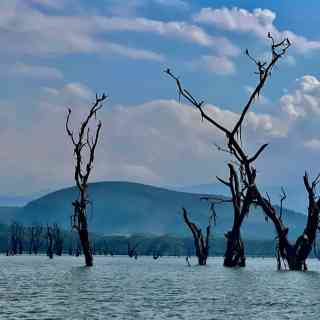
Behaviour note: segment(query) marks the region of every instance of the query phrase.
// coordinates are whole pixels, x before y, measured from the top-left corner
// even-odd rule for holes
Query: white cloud
[[[310,162],[313,158],[316,163],[318,172],[318,165],[316,159],[305,150],[314,151],[319,151],[320,149],[319,131],[320,115],[320,81],[314,76],[310,75],[306,75],[297,79],[294,88],[288,91],[280,98],[279,103],[282,113],[282,123],[288,127],[288,135],[287,148],[296,148],[300,146],[305,148],[304,153],[305,151],[306,162]],[[304,156],[297,154],[296,157],[299,158]]]
[[[163,57],[161,54],[151,51],[143,49],[130,47],[117,43],[112,42],[100,36],[102,31],[96,21],[95,16],[84,16],[51,15],[38,11],[21,1],[12,0],[4,0],[0,2],[0,38],[1,42],[7,45],[0,48],[0,52],[5,55],[11,54],[40,56],[38,55],[54,55],[74,53],[90,53],[101,54],[114,53],[130,58],[148,60],[162,61]]]
[[[59,90],[54,88],[48,87],[42,87],[43,92],[46,94],[53,96],[58,96],[59,94]]]
[[[285,36],[289,38],[297,52],[304,53],[316,49],[320,49],[320,41],[315,41],[309,40],[302,36],[300,36],[291,31],[287,30],[281,31],[276,28],[273,21],[276,19],[276,14],[272,11],[268,9],[262,9],[258,8],[251,11],[245,9],[234,7],[230,9],[225,7],[217,9],[207,8],[202,8],[198,14],[194,16],[195,21],[203,23],[215,25],[215,26],[224,30],[235,32],[250,33],[255,34],[259,39],[267,39],[267,33],[271,32],[274,37],[278,39],[283,39]]]
[[[304,146],[313,151],[319,151],[320,149],[320,140],[318,139],[312,138],[314,139],[311,139],[307,141],[305,141]]]
[[[224,175],[226,170],[225,161],[229,156],[216,150],[213,143],[224,144],[224,136],[207,123],[201,121],[199,113],[191,107],[173,100],[156,100],[133,106],[109,106],[107,101],[105,106],[97,116],[103,123],[101,138],[97,150],[92,180],[132,180],[148,183],[164,185],[190,184],[208,180],[208,172],[214,175]],[[71,123],[74,128],[79,124],[90,103],[87,99],[91,91],[82,84],[70,84],[55,90],[53,95],[47,95],[48,87],[39,105],[34,108],[32,120],[25,119],[22,127],[12,120],[9,126],[3,127],[0,137],[0,142],[7,152],[0,154],[0,169],[3,174],[0,183],[0,193],[26,194],[49,188],[58,188],[73,184],[73,164],[72,147],[64,129],[67,101],[77,95],[77,103],[70,104],[73,111]],[[277,131],[277,125],[271,116],[250,114],[248,118],[249,146],[257,140],[274,137]],[[237,121],[239,114],[209,104],[205,109],[218,121],[230,127]],[[6,108],[0,108],[0,125],[7,122],[7,116],[1,117]]]
[[[62,79],[63,75],[61,71],[55,68],[44,66],[33,65],[21,63],[16,63],[16,64],[10,67],[10,69],[11,73],[22,76],[34,78],[47,79]]]
[[[148,50],[144,50],[126,47],[125,46],[114,43],[106,43],[102,46],[102,50],[104,48],[108,51],[136,60],[145,60],[156,61],[160,62],[165,61],[165,57],[161,54]]]
[[[142,18],[102,17],[96,17],[95,21],[99,28],[106,31],[123,31],[146,32],[154,33],[166,37],[180,39],[203,46],[212,48],[221,54],[229,56],[234,56],[239,54],[240,50],[227,39],[223,37],[214,37],[209,35],[201,28],[195,25],[177,21],[166,22]]]
[[[203,55],[199,60],[193,62],[192,65],[196,68],[200,68],[205,70],[211,73],[219,74],[220,75],[227,75],[235,73],[236,68],[234,64],[231,60],[226,57],[220,56],[207,55]]]
[[[275,31],[273,23],[276,17],[275,13],[267,9],[264,10],[260,9],[256,9],[251,12],[240,8],[234,7],[231,9],[224,7],[220,9],[202,8],[200,12],[194,17],[195,21],[204,23],[213,24],[222,29],[230,31],[245,32],[252,32],[261,37],[266,37],[266,34],[268,31],[273,32]]]
[[[69,83],[64,86],[62,90],[66,95],[70,95],[79,99],[88,100],[91,98],[92,99],[94,95],[92,91],[87,87],[84,85],[80,83],[74,83]]]
[[[315,77],[310,75],[306,75],[296,80],[297,87],[294,91],[287,94],[281,97],[280,102],[282,108],[290,117],[294,119],[299,118],[307,118],[316,116],[320,116],[320,81]]]

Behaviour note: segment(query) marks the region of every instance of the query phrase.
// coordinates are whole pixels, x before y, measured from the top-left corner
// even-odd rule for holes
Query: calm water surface
[[[249,258],[247,268],[235,270],[222,268],[222,258],[210,258],[206,267],[186,266],[185,258],[161,258],[157,260],[147,257],[142,257],[136,260],[125,257],[96,257],[94,268],[83,268],[83,259],[72,257],[57,257],[51,262],[44,256],[33,257],[25,256],[10,257],[0,256],[0,319],[125,319],[190,319],[194,320],[211,319],[309,319],[318,319],[320,311],[319,299],[320,293],[320,262],[316,260],[309,260],[309,272],[279,272],[275,270],[276,264],[274,259]]]

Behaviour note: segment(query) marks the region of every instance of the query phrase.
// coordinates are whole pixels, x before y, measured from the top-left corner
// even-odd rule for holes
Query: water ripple
[[[209,258],[208,267],[186,266],[184,258],[162,258],[156,261],[148,257],[143,257],[136,260],[125,257],[96,257],[94,268],[84,268],[82,258],[66,257],[58,257],[51,261],[44,256],[32,257],[26,256],[8,257],[0,256],[0,319],[78,319],[123,319],[127,320],[152,319],[160,320],[167,319],[227,320],[232,319],[269,319],[276,320],[309,318],[308,320],[317,319],[320,311],[318,300],[320,289],[320,263],[314,259],[309,262],[310,271],[305,273],[295,272],[275,272],[275,261],[271,259],[248,259],[248,267],[244,269],[224,269],[220,258]]]

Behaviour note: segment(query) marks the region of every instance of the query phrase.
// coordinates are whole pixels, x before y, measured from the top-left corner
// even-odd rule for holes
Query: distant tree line
[[[48,226],[36,225],[27,226],[17,222],[13,222],[0,231],[0,253],[8,255],[17,255],[24,254],[33,255],[44,254],[51,258],[55,255],[58,256],[64,255],[79,256],[83,255],[81,244],[75,232],[62,230],[57,224]],[[194,238],[170,235],[163,235],[159,236],[153,235],[138,234],[130,236],[103,236],[95,234],[90,234],[92,246],[91,250],[93,255],[103,255],[107,256],[120,255],[136,258],[140,256],[151,256],[155,259],[165,256],[197,256]],[[248,256],[257,256],[274,257],[275,251],[274,240],[245,240]],[[210,237],[208,244],[212,248],[208,256],[223,256],[225,242],[223,238],[214,238]]]

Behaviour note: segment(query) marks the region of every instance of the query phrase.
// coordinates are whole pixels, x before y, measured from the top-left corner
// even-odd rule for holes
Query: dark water
[[[68,257],[58,257],[50,262],[45,256],[33,257],[24,256],[16,257],[8,257],[0,256],[0,319],[137,319],[190,319],[194,320],[211,319],[318,319],[320,311],[319,297],[320,293],[320,262],[316,260],[309,261],[310,272],[276,272],[275,259],[248,259],[248,268],[235,270],[223,268],[221,258],[211,258],[207,267],[187,267],[184,258],[161,258],[157,260],[147,257],[136,260],[125,257],[96,257],[94,268],[82,267],[83,259]]]

